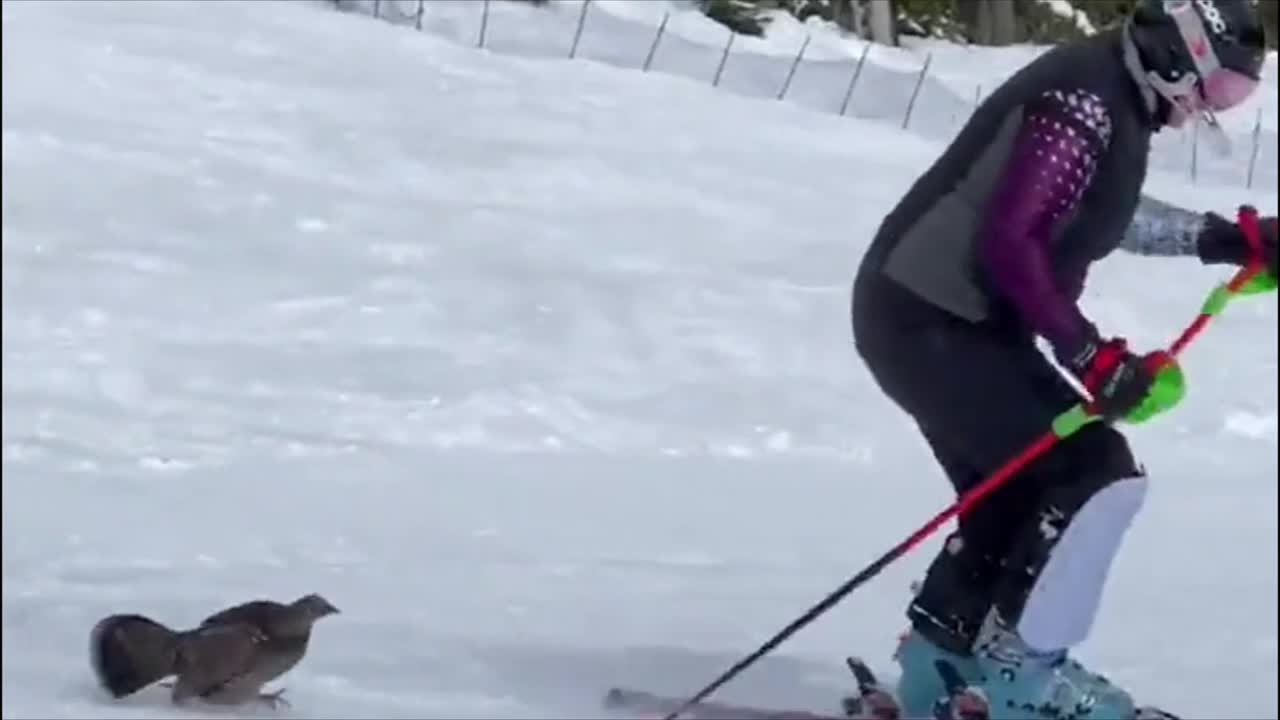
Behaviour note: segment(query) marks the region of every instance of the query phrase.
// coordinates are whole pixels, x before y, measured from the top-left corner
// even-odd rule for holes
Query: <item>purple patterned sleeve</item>
[[[983,224],[980,257],[993,288],[1009,301],[1036,333],[1048,340],[1059,354],[1072,354],[1093,335],[1093,327],[1084,317],[1074,302],[1057,284],[1048,249],[1056,224],[1072,213],[1109,142],[1112,128],[1105,105],[1097,96],[1082,90],[1056,90],[1047,92],[1025,107],[1023,118],[1001,176],[996,182]]]

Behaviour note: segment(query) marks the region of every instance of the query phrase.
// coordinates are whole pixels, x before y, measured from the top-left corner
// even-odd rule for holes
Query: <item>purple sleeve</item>
[[[997,180],[983,220],[979,258],[995,291],[1010,302],[1033,331],[1048,340],[1059,354],[1073,354],[1095,332],[1076,305],[1075,298],[1064,294],[1055,276],[1048,248],[1057,223],[1073,212],[1110,140],[1111,126],[1108,112],[1098,96],[1079,90],[1053,90],[1027,105],[1002,175]]]

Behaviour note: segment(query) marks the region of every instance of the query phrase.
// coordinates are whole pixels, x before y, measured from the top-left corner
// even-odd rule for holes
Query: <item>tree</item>
[[[851,0],[831,0],[830,4],[831,10],[831,20],[844,30],[849,31],[858,32],[859,28],[856,19],[856,12],[855,3]]]
[[[737,32],[760,35],[765,25],[762,10],[780,9],[802,19],[815,15],[834,22],[845,30],[883,44],[898,45],[900,35],[920,35],[985,45],[1006,45],[1019,42],[1054,43],[1066,41],[1090,32],[1118,26],[1132,11],[1139,0],[932,0],[697,0],[704,12]],[[1277,40],[1277,15],[1280,11],[1280,0],[1254,0],[1262,15],[1268,36],[1268,46],[1275,48]]]
[[[762,36],[767,22],[761,15],[762,3],[749,0],[701,0],[701,9],[705,15],[725,26],[733,32],[753,36]]]
[[[1011,0],[959,0],[954,4],[958,21],[967,28],[971,42],[982,45],[1007,45],[1019,41],[1018,30],[1019,24],[1015,3]]]
[[[898,45],[894,8],[890,0],[866,0],[866,23],[867,35],[872,41],[888,45]]]
[[[1262,0],[1258,3],[1260,12],[1267,32],[1268,46],[1274,48],[1277,46],[1277,20],[1280,13],[1280,3],[1275,0]]]

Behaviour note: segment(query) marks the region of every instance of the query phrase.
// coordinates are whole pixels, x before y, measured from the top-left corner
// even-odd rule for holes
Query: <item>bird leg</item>
[[[277,709],[281,706],[288,707],[292,705],[283,696],[287,688],[282,688],[276,691],[268,693],[259,693],[258,700],[270,706],[273,710]]]

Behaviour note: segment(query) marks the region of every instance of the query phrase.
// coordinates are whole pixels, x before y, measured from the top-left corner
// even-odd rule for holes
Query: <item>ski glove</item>
[[[1183,386],[1181,373],[1174,359],[1167,352],[1159,351],[1140,356],[1129,351],[1125,339],[1116,338],[1109,340],[1097,340],[1090,342],[1066,364],[1094,398],[1087,410],[1107,421],[1123,419],[1133,423],[1141,423],[1170,408],[1183,398]]]
[[[1275,216],[1259,218],[1258,223],[1261,248],[1254,249],[1244,231],[1237,222],[1233,222],[1215,213],[1205,213],[1205,225],[1197,239],[1197,252],[1202,262],[1209,264],[1232,264],[1243,267],[1255,262],[1262,262],[1274,278],[1277,273],[1277,220]],[[1252,208],[1241,208],[1248,211]]]

